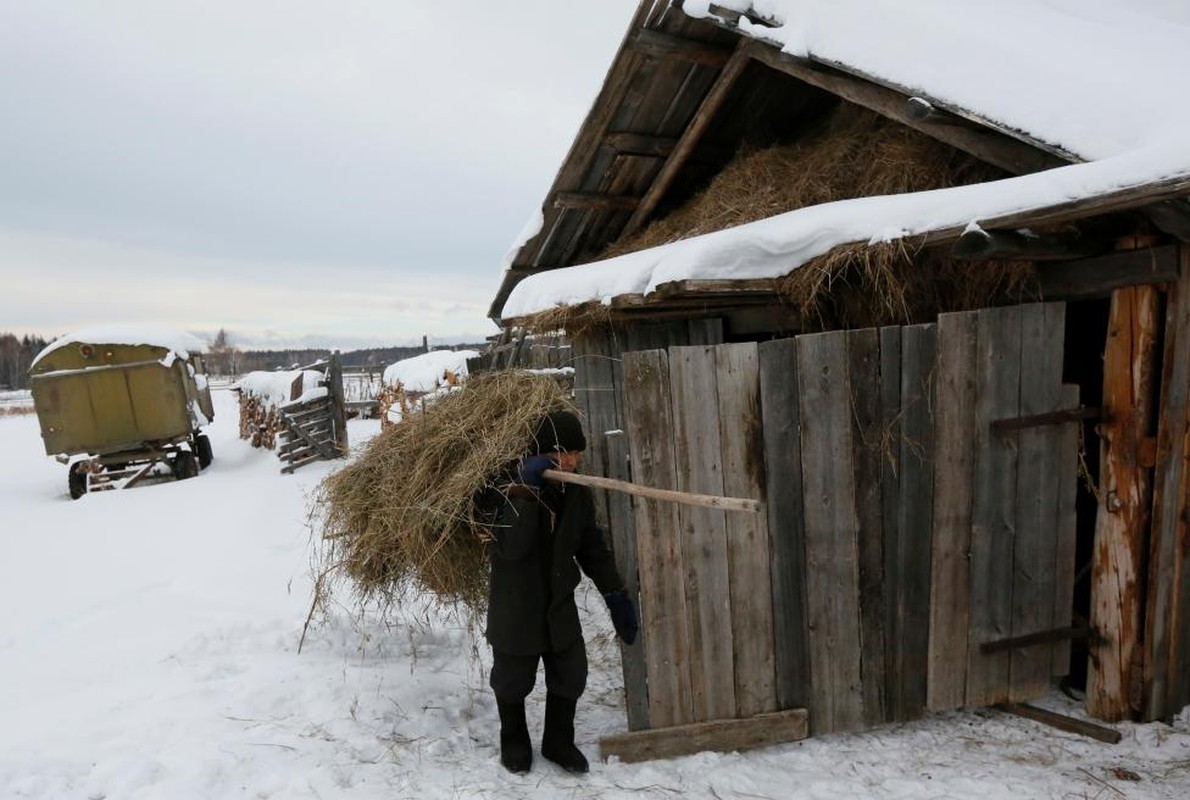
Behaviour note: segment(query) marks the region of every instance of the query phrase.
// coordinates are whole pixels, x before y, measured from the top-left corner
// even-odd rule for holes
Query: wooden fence
[[[807,708],[812,733],[868,728],[885,722],[913,719],[926,711],[1036,698],[1067,668],[1073,592],[1078,388],[1062,384],[1064,306],[1051,303],[942,316],[937,324],[817,334],[771,342],[677,347],[624,354],[621,398],[633,481],[666,488],[765,500],[767,513],[759,516],[633,500],[631,526],[642,611],[643,674],[634,678],[626,661],[628,704],[644,707],[650,729],[761,715],[778,709]]]
[[[346,421],[346,407],[338,352],[325,361],[301,369],[325,369],[326,395],[309,400],[289,403],[278,408],[281,441],[277,449],[278,456],[285,464],[281,473],[289,473],[316,461],[333,459],[346,455],[348,448]]]

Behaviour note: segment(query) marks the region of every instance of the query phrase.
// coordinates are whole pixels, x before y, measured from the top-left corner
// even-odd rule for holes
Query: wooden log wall
[[[1190,304],[1190,246],[1182,245],[1180,255],[1181,277],[1170,287],[1165,321],[1165,338],[1155,462],[1153,507],[1145,619],[1143,684],[1141,716],[1144,720],[1167,719],[1190,703],[1190,534],[1187,504],[1190,451]]]
[[[943,316],[937,325],[818,334],[767,343],[676,347],[624,354],[621,388],[633,481],[667,488],[765,499],[767,512],[759,518],[636,500],[631,505],[632,537],[616,535],[618,549],[635,542],[642,616],[642,658],[647,688],[644,727],[670,727],[806,707],[812,733],[862,729],[919,716],[926,710],[1024,700],[1046,692],[1052,676],[1065,673],[1069,654],[1055,630],[1070,629],[1078,423],[1037,424],[1037,416],[1078,406],[1077,388],[1061,385],[1064,306],[1051,304]],[[1014,431],[994,427],[1002,419],[1019,423]]]
[[[1154,285],[1124,288],[1113,293],[1104,359],[1104,423],[1100,426],[1101,446],[1100,505],[1096,520],[1092,576],[1091,627],[1102,634],[1092,651],[1088,675],[1087,708],[1092,716],[1111,721],[1131,718],[1139,713],[1142,702],[1144,573],[1152,497],[1152,472],[1155,443],[1149,439],[1154,417],[1154,387],[1157,350],[1159,295]]]

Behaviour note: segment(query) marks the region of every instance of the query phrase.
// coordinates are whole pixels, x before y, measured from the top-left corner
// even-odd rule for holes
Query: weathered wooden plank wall
[[[640,585],[642,637],[649,691],[648,696],[649,721],[652,727],[671,727],[693,720],[689,650],[689,623],[686,608],[684,573],[681,556],[681,534],[676,505],[653,501],[635,502],[635,529],[642,533],[636,540],[639,573],[647,578]],[[625,388],[634,401],[626,406],[626,430],[629,438],[634,479],[647,486],[667,487],[676,485],[672,439],[654,434],[673,429],[667,350],[655,350],[625,354]]]
[[[970,557],[972,561],[966,706],[988,706],[1008,697],[1010,652],[982,653],[980,647],[983,643],[1009,638],[1011,631],[1013,566],[1012,547],[1015,534],[1016,464],[1016,440],[992,434],[991,423],[1000,418],[1016,418],[1019,414],[1019,390],[1020,326],[1014,323],[1015,308],[986,310],[978,315],[976,356],[977,384],[974,438],[975,464]]]
[[[696,721],[732,718],[736,707],[727,533],[725,511],[682,505],[679,515],[691,627],[692,683]],[[678,490],[703,494],[724,494],[714,352],[710,347],[670,348],[674,419],[675,457]]]
[[[811,682],[808,706],[812,734],[864,728],[865,722],[860,595],[860,521],[856,512],[855,459],[846,335],[827,333],[797,337],[799,385],[806,569],[808,637]]]
[[[1016,534],[1013,549],[1012,636],[1054,629],[1054,603],[1043,601],[1053,597],[1059,572],[1057,562],[1059,537],[1056,530],[1062,471],[1054,468],[1053,454],[1060,452],[1062,426],[1041,426],[1017,432]],[[1062,307],[1032,305],[1021,308],[1021,352],[1032,357],[1020,357],[1020,413],[1024,416],[1039,414],[1061,407],[1063,386],[1051,376],[1062,374],[1063,348],[1046,346],[1064,338],[1064,316]],[[1015,702],[1035,698],[1047,690],[1052,673],[1052,643],[1042,643],[1011,651],[1009,668],[1010,682],[1009,699]]]
[[[898,405],[885,411],[901,421],[900,437],[891,443],[900,452],[897,458],[899,498],[895,547],[890,546],[891,560],[897,567],[884,577],[892,617],[887,632],[890,654],[886,681],[889,691],[886,719],[897,722],[921,717],[925,709],[930,603],[934,453],[933,385],[937,355],[937,329],[935,325],[919,325],[902,328],[900,377],[890,375],[888,381],[899,385],[900,396]]]
[[[607,477],[624,480],[631,480],[626,438],[621,432],[623,374],[615,339],[611,335],[583,337],[572,345],[573,356],[582,367],[576,369],[575,401],[586,418],[588,470]],[[618,493],[595,492],[597,518],[611,536],[610,543],[621,575],[631,596],[639,597],[639,584],[634,522],[628,498]],[[625,685],[625,696],[629,727],[634,730],[649,726],[647,671],[641,646],[621,646]]]
[[[970,555],[973,507],[974,463],[972,443],[975,438],[977,317],[970,314],[943,314],[938,321],[939,342],[935,391],[935,438],[934,503],[932,529],[931,584],[928,661],[927,666],[927,709],[934,710],[955,709],[966,703],[966,665],[968,661],[971,578]]]
[[[806,707],[812,733],[862,729],[919,716],[925,711],[1037,697],[1066,666],[1064,646],[1051,643],[983,652],[980,646],[1069,626],[1074,565],[1073,528],[1078,422],[997,433],[992,422],[1076,407],[1077,389],[1061,386],[1064,306],[1050,305],[946,315],[935,325],[817,334],[768,343],[678,347],[626,354],[625,416],[636,480],[665,488],[767,499],[767,514],[757,518],[692,507],[666,508],[639,500],[635,512],[651,727],[669,727],[708,720],[750,717],[778,708]]]
[[[771,553],[767,516],[762,514],[733,513],[725,515],[736,700],[735,717],[748,717],[777,710],[775,669],[773,603],[769,576]],[[723,490],[727,496],[763,499],[767,490],[764,463],[758,456],[763,452],[762,415],[760,405],[759,355],[756,343],[720,345],[714,349],[723,474]]]
[[[1190,453],[1190,323],[1190,247],[1180,247],[1181,276],[1170,288],[1166,316],[1162,387],[1157,435],[1151,546],[1149,556],[1144,665],[1143,720],[1167,719],[1190,702],[1190,537],[1186,503],[1190,472],[1187,468]]]
[[[588,437],[587,469],[595,474],[654,485],[669,485],[634,476],[629,437],[624,433],[628,423],[624,400],[626,383],[624,356],[626,350],[642,350],[692,344],[718,344],[723,337],[721,320],[709,319],[634,326],[629,332],[610,329],[580,337],[566,350],[567,356],[576,367],[575,400],[585,417]],[[641,598],[635,518],[639,510],[628,495],[614,492],[596,492],[598,520],[609,532],[618,567],[633,597]],[[660,680],[658,664],[647,665],[644,647],[621,646],[629,727],[633,730],[649,727],[653,718],[649,688]],[[677,709],[686,709],[686,701],[678,700]],[[676,701],[663,699],[662,704]],[[670,431],[666,424],[661,430]]]
[[[798,369],[795,340],[783,339],[763,343],[759,346],[761,402],[764,425],[764,457],[766,468],[766,494],[771,553],[770,577],[773,600],[777,704],[781,708],[805,708],[809,702],[810,671],[808,656],[807,601],[805,574],[805,555],[800,416]]]

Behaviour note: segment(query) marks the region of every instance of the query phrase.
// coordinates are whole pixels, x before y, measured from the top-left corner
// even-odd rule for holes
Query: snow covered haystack
[[[548,411],[572,407],[556,379],[517,371],[496,371],[475,376],[462,387],[443,396],[412,417],[384,428],[350,464],[330,475],[321,485],[314,505],[322,530],[315,604],[325,601],[338,579],[346,577],[361,603],[388,606],[408,584],[470,609],[482,608],[486,598],[488,521],[510,472],[526,453],[536,421]]]
[[[409,411],[418,406],[424,406],[461,385],[468,375],[467,361],[480,355],[475,350],[439,350],[429,352],[396,362],[385,369],[382,378],[383,387],[377,396],[380,416],[383,425],[387,426],[399,422]]]
[[[287,403],[313,399],[326,394],[327,390],[324,384],[325,374],[316,370],[256,371],[248,373],[231,388],[239,393],[240,422],[239,433],[241,439],[249,440],[254,447],[274,449],[277,433],[282,429],[278,409]]]

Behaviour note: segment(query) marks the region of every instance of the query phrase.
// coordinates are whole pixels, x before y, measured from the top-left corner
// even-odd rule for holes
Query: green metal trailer
[[[30,367],[30,384],[46,453],[69,465],[70,496],[77,499],[90,490],[126,488],[151,477],[190,478],[212,461],[211,444],[201,428],[213,420],[214,413],[201,353],[202,342],[189,335],[158,331],[139,335],[132,329],[92,330],[61,337],[43,351]]]

